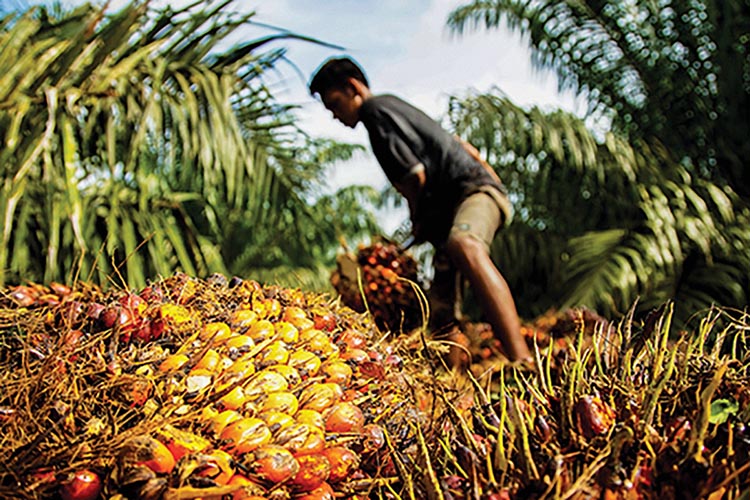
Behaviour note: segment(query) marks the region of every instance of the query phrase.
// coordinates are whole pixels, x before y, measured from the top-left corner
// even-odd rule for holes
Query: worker
[[[318,95],[333,117],[351,129],[362,123],[367,130],[373,152],[389,181],[408,203],[413,235],[418,242],[429,241],[435,248],[435,273],[430,291],[431,327],[436,328],[457,321],[457,280],[459,275],[466,277],[484,314],[507,357],[512,361],[526,361],[530,359],[530,351],[520,331],[520,323],[510,288],[490,257],[490,245],[498,229],[510,221],[512,209],[503,187],[494,171],[482,161],[475,149],[447,131],[422,111],[393,95],[373,95],[363,70],[350,57],[340,57],[326,60],[313,75],[309,87],[311,95]],[[449,359],[454,365],[467,362],[454,350]]]

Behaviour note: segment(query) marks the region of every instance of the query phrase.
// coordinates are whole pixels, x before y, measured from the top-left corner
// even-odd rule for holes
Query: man
[[[497,230],[511,218],[511,208],[499,179],[489,167],[481,161],[475,149],[459,140],[418,109],[392,95],[373,95],[363,72],[355,62],[346,57],[329,59],[315,73],[309,86],[312,96],[318,94],[326,108],[344,125],[353,128],[361,121],[367,130],[373,151],[390,182],[407,199],[416,241],[428,241],[436,247],[436,272],[430,292],[433,325],[455,320],[456,270],[467,278],[480,305],[509,360],[530,360],[530,352],[520,332],[520,325],[512,295],[506,282],[490,258],[489,247]],[[454,353],[451,357],[454,363],[458,361]]]

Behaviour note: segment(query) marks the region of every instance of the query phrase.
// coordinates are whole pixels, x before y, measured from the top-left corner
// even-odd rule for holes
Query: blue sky
[[[348,142],[367,144],[366,133],[361,125],[352,130],[333,120],[324,107],[307,94],[306,84],[312,72],[328,57],[344,54],[350,55],[362,65],[375,93],[393,93],[415,104],[435,119],[441,119],[446,109],[449,95],[473,89],[484,91],[496,85],[517,104],[578,111],[581,106],[570,94],[558,95],[555,74],[535,71],[531,66],[528,45],[518,34],[512,34],[505,28],[489,31],[484,29],[459,36],[452,35],[446,26],[447,14],[469,0],[267,0],[254,3],[256,20],[345,47],[343,51],[297,42],[286,43],[288,58],[301,70],[302,76],[287,68],[274,85],[280,99],[300,105],[300,125],[313,135],[331,137]],[[365,182],[381,188],[387,183],[372,155],[363,155],[349,162],[334,167],[330,179],[332,187]],[[405,214],[391,214],[389,228]]]
[[[464,93],[470,89],[484,91],[496,86],[519,105],[534,105],[578,112],[585,107],[571,95],[558,95],[555,74],[535,71],[531,65],[528,43],[503,27],[490,31],[482,29],[459,36],[452,35],[446,26],[447,15],[455,8],[471,0],[237,0],[230,8],[256,11],[253,20],[344,47],[338,50],[299,41],[284,42],[288,58],[297,69],[285,64],[267,78],[280,101],[298,105],[299,125],[311,135],[367,145],[366,133],[361,125],[352,130],[335,121],[322,105],[308,94],[306,85],[313,71],[328,57],[346,54],[357,60],[364,69],[375,93],[393,93],[418,106],[435,119],[441,119],[446,109],[449,95]],[[366,183],[379,187],[386,186],[386,180],[371,154],[361,154],[351,161],[334,166],[329,181],[332,188],[358,183]],[[251,39],[270,31],[249,27],[234,42]],[[175,4],[184,5],[188,0],[152,0],[153,5]],[[117,10],[127,0],[111,0],[110,9]],[[388,219],[396,220],[404,214],[395,214]],[[81,0],[66,0],[77,5]],[[0,0],[20,2],[24,0]]]

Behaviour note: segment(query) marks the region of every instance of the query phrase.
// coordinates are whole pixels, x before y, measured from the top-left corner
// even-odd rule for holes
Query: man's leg
[[[496,336],[500,341],[507,356],[513,361],[531,359],[531,354],[520,331],[520,323],[513,298],[507,283],[491,259],[489,253],[489,245],[502,220],[502,214],[492,197],[485,193],[478,193],[469,197],[459,206],[450,235],[445,248],[453,263],[468,280],[479,303]]]
[[[463,235],[454,235],[449,238],[446,248],[457,266],[468,279],[473,291],[497,338],[501,341],[503,348],[510,360],[519,360],[530,359],[531,354],[520,331],[520,323],[511,292],[505,280],[484,249],[482,243],[473,238]]]

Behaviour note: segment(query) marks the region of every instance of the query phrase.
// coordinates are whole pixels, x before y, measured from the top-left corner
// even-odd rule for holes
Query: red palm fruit
[[[332,487],[325,481],[323,484],[314,490],[311,491],[300,496],[295,497],[295,500],[334,500],[336,499],[334,491]]]
[[[325,415],[325,431],[335,433],[357,433],[361,432],[364,425],[365,419],[364,415],[360,409],[354,404],[350,402],[339,402],[330,408]]]
[[[257,418],[243,418],[228,425],[220,434],[220,438],[225,444],[225,449],[229,450],[235,454],[240,454],[250,452],[271,441],[272,435],[270,431],[264,422]]]
[[[101,479],[96,473],[86,469],[71,472],[61,483],[60,488],[60,497],[64,500],[94,500],[98,498],[103,486]]]
[[[351,381],[353,370],[347,363],[339,360],[330,361],[321,366],[321,374],[325,376],[325,382],[334,383],[344,386],[348,386]]]
[[[298,472],[300,467],[297,461],[289,450],[281,446],[271,444],[262,446],[255,450],[248,459],[250,472],[252,476],[274,484],[283,483],[293,478]]]
[[[299,464],[299,470],[290,483],[291,487],[296,491],[303,492],[310,492],[321,486],[329,478],[331,467],[329,461],[323,454],[311,454],[296,457]]]
[[[595,396],[583,396],[575,404],[574,409],[578,431],[588,439],[592,438],[599,435],[605,434],[614,423],[615,419],[615,413],[608,405],[599,398]]]
[[[376,424],[368,424],[363,427],[361,435],[363,436],[362,445],[362,453],[370,453],[378,451],[386,445],[386,439],[385,432],[382,427]]]
[[[319,306],[312,309],[314,325],[315,329],[325,330],[329,332],[333,331],[337,325],[336,317],[330,310],[321,306]]]
[[[31,288],[24,285],[20,285],[13,288],[10,296],[13,301],[17,306],[22,307],[30,307],[35,304],[38,296],[38,293]]]
[[[130,312],[132,317],[137,320],[141,318],[148,305],[138,294],[129,293],[119,298],[118,302]]]
[[[365,362],[369,362],[370,358],[367,352],[361,349],[355,348],[348,348],[342,352],[341,352],[339,356],[341,360],[346,361],[350,363],[355,365],[359,365]]]
[[[348,477],[351,472],[359,466],[359,459],[358,455],[348,448],[341,446],[333,446],[323,450],[323,454],[328,460],[331,466],[329,478],[329,482],[335,483]]]

